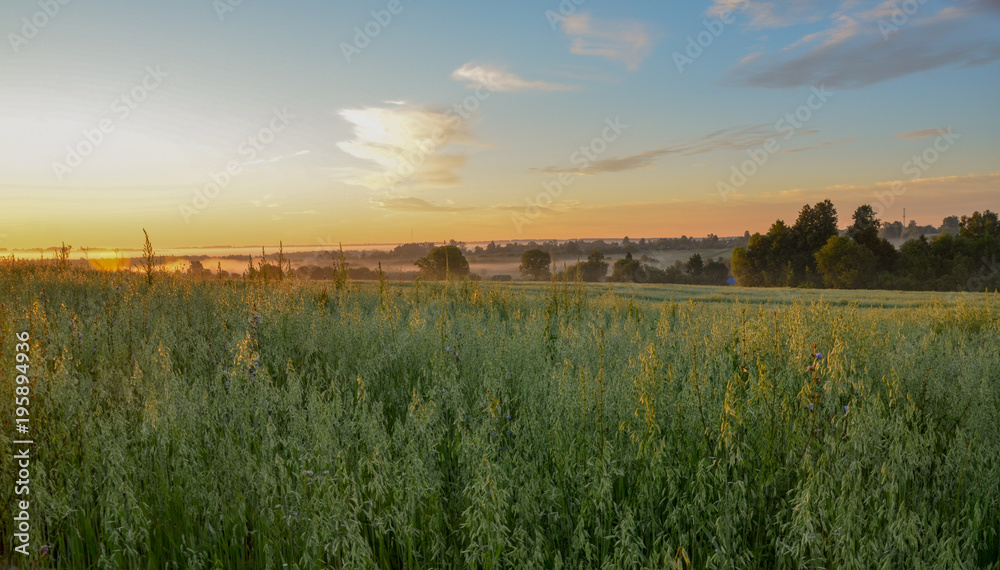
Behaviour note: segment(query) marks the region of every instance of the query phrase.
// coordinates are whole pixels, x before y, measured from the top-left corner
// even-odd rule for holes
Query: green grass
[[[53,547],[39,566],[73,568],[565,568],[791,568],[1000,567],[1000,297],[993,295],[753,290],[695,287],[455,284],[351,284],[340,291],[301,281],[267,285],[157,277],[150,288],[139,276],[115,273],[69,273],[10,263],[0,270],[0,424],[3,433],[0,499],[13,505],[13,334],[30,331],[33,383],[32,545]],[[1,518],[2,557],[22,567],[33,564],[12,553],[12,515]]]

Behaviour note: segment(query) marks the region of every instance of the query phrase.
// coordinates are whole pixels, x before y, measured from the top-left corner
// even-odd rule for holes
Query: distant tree
[[[883,223],[880,233],[881,236],[889,240],[901,240],[904,228],[901,221],[895,221],[893,222],[889,222]]]
[[[700,254],[696,253],[691,256],[685,266],[687,273],[693,276],[700,276],[704,269],[704,262]]]
[[[833,288],[846,289],[857,289],[865,286],[876,265],[875,255],[867,248],[846,237],[838,236],[831,236],[824,247],[815,254],[817,268],[825,286]]]
[[[939,229],[939,233],[943,234],[946,233],[953,235],[958,235],[961,229],[959,216],[949,216],[943,219],[942,224]]]
[[[1000,221],[997,213],[987,210],[982,213],[976,211],[970,217],[962,216],[959,223],[960,228],[959,232],[961,236],[975,240],[989,235],[1000,239]]]
[[[605,262],[603,253],[597,249],[593,249],[586,262],[582,264],[582,280],[590,282],[597,282],[604,278],[607,274],[609,265]]]
[[[587,261],[578,263],[568,268],[559,275],[563,278],[570,280],[579,279],[586,282],[598,282],[607,275],[609,265],[604,259],[604,255],[599,249],[595,248],[588,257]]]
[[[874,210],[870,205],[866,204],[858,207],[853,216],[854,224],[848,227],[846,235],[858,243],[870,249],[876,247],[881,226],[881,222],[876,218]]]
[[[887,270],[893,267],[898,256],[895,248],[887,239],[880,237],[881,221],[876,218],[874,210],[871,206],[866,204],[858,207],[853,216],[854,224],[848,227],[846,235],[857,243],[872,252],[881,268]]]
[[[211,276],[212,272],[204,267],[201,261],[197,260],[190,260],[187,272],[189,276],[197,278],[203,278]]]
[[[720,261],[714,260],[708,262],[705,266],[703,272],[704,281],[708,284],[713,285],[719,285],[724,284],[729,275],[730,271],[726,264]]]
[[[640,262],[634,259],[631,253],[627,253],[625,257],[617,260],[612,267],[612,272],[608,279],[611,282],[634,282],[646,280]]]
[[[437,280],[448,278],[468,278],[471,274],[468,262],[460,249],[455,245],[447,245],[433,248],[425,257],[417,259],[414,263],[419,269],[422,277]]]
[[[523,276],[538,281],[546,280],[550,278],[551,255],[547,252],[540,249],[533,249],[525,251],[522,255],[519,270]]]

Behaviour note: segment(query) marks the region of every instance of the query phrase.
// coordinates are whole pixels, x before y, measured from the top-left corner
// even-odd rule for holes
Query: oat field
[[[32,559],[46,568],[1000,568],[1000,296],[993,294],[830,293],[563,283],[529,286],[472,283],[253,283],[158,276],[151,285],[137,274],[68,271],[8,261],[0,269],[0,422],[2,455],[0,497],[15,510],[15,346],[18,333],[30,333]],[[0,560],[14,561],[12,516],[4,516]]]

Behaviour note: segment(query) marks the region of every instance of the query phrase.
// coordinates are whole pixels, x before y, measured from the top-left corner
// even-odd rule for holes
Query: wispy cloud
[[[746,86],[785,88],[822,84],[829,88],[840,89],[857,88],[921,72],[945,68],[962,68],[985,64],[1000,60],[1000,39],[995,30],[1000,21],[1000,3],[993,0],[963,0],[958,4],[934,10],[931,4],[924,4],[901,25],[892,24],[898,6],[893,2],[865,2],[858,0],[847,0],[835,11],[827,15],[828,28],[807,34],[778,51],[741,62],[734,68],[731,80]],[[801,14],[815,14],[816,2],[791,2],[788,6],[798,6]],[[753,2],[747,7],[751,12],[766,4]],[[791,17],[783,25],[795,23]],[[781,19],[772,21],[776,26]]]
[[[706,13],[710,16],[719,17],[728,12],[733,13],[744,11],[749,19],[749,26],[756,29],[773,28],[780,28],[798,24],[818,21],[826,16],[828,3],[818,0],[787,0],[779,1],[733,0],[715,0]]]
[[[497,66],[468,62],[452,73],[452,78],[458,81],[465,81],[470,89],[482,86],[486,86],[495,91],[509,92],[520,91],[570,91],[578,88],[574,86],[542,81],[528,81]]]
[[[888,180],[867,184],[835,185],[818,188],[794,188],[778,191],[747,194],[738,198],[745,202],[769,203],[773,204],[795,202],[833,196],[840,200],[856,200],[869,203],[875,202],[879,193],[896,190],[901,182],[906,186],[908,196],[919,197],[920,201],[938,201],[956,197],[993,198],[1000,189],[1000,173],[991,173],[922,178],[911,180]]]
[[[611,21],[594,19],[587,11],[567,16],[561,23],[562,31],[572,38],[570,51],[574,54],[596,56],[624,63],[629,71],[637,69],[644,59],[652,53],[655,41],[654,34],[646,24],[633,20]]]
[[[457,172],[466,162],[466,156],[443,152],[449,145],[469,142],[469,137],[460,121],[446,113],[415,107],[394,106],[386,108],[343,109],[338,113],[353,126],[354,139],[337,143],[339,148],[354,157],[374,163],[380,170],[365,170],[344,180],[348,183],[378,189],[392,188],[402,178],[414,186],[451,186],[460,182]]]
[[[913,141],[937,137],[950,131],[950,128],[940,127],[935,127],[933,128],[916,130],[900,133],[894,137],[898,139],[908,141]]]
[[[836,140],[822,141],[816,144],[807,146],[792,148],[780,151],[780,154],[789,154],[822,148],[836,144],[849,143],[853,142],[853,138],[847,138]]]
[[[595,161],[585,168],[570,168],[548,167],[532,170],[544,173],[570,173],[578,175],[591,176],[603,173],[618,172],[651,167],[657,159],[670,155],[690,156],[718,151],[740,151],[764,144],[768,139],[780,137],[773,125],[760,125],[735,127],[719,130],[698,138],[679,141],[663,147],[623,157],[613,157]],[[795,137],[819,132],[810,128],[794,132]]]
[[[575,200],[566,200],[564,201],[553,201],[549,203],[543,202],[532,202],[531,206],[538,209],[556,213],[566,212],[578,209],[582,207],[582,202]],[[525,205],[498,204],[490,207],[494,210],[520,213],[525,211]]]
[[[379,208],[383,209],[408,212],[433,212],[452,213],[473,210],[474,208],[470,206],[457,206],[449,201],[447,204],[437,204],[421,198],[415,197],[387,197],[379,199],[371,199],[371,202]]]

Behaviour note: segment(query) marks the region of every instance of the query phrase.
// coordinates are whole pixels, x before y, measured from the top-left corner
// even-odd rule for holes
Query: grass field
[[[73,568],[803,568],[1000,567],[1000,299],[996,294],[783,291],[700,287],[353,283],[338,291],[330,283],[198,281],[162,276],[152,283],[128,273],[58,273],[55,269],[9,264],[0,269],[0,415],[2,458],[0,499],[14,506],[15,334],[30,332],[32,551],[50,547],[38,566]],[[13,552],[11,515],[1,521],[3,559],[24,564]]]

